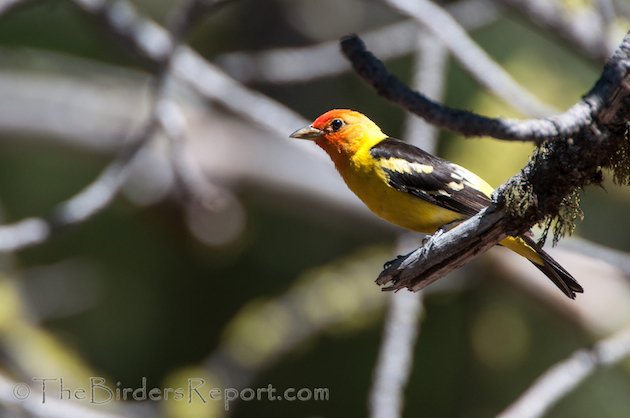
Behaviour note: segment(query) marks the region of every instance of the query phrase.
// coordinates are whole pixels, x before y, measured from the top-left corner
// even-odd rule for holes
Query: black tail
[[[540,265],[533,262],[531,263],[542,272],[565,294],[571,299],[575,299],[577,293],[583,293],[583,289],[579,283],[575,280],[571,274],[567,271],[538,245],[531,238],[524,236],[520,237],[539,254],[546,264]]]

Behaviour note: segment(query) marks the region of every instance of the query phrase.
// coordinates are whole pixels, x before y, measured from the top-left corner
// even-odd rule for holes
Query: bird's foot
[[[425,235],[422,241],[423,246],[429,244],[429,248],[431,243],[431,242],[461,223],[461,220],[456,220],[441,226],[431,235]]]
[[[434,241],[442,235],[445,233],[442,229],[438,229],[434,234],[425,236],[422,242],[422,246],[421,248],[422,254],[424,254],[428,251],[430,251],[434,244]]]
[[[433,241],[460,223],[461,223],[461,220],[457,220],[446,224],[437,229],[432,235],[425,235],[422,241],[422,246],[420,254],[424,254],[428,251],[430,251],[433,245]],[[397,255],[395,258],[384,263],[383,268],[385,270],[387,270],[396,264],[400,264],[404,260],[408,258],[413,252],[403,255]]]
[[[385,262],[382,269],[387,270],[395,264],[399,263],[400,260],[405,258],[408,256],[406,255],[397,255],[396,258],[390,260]]]

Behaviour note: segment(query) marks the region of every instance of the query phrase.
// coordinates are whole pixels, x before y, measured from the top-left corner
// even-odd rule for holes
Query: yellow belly
[[[441,227],[454,221],[466,219],[468,217],[458,213],[432,204],[405,192],[399,191],[389,186],[381,174],[373,171],[354,171],[341,174],[348,186],[364,203],[374,213],[385,220],[401,227],[422,233],[431,234]],[[520,255],[538,264],[543,264],[542,258],[537,254],[536,250],[528,245],[521,239],[517,237],[508,237],[499,243]]]
[[[389,193],[385,193],[383,197],[386,200],[369,198],[363,201],[372,211],[382,218],[396,225],[415,231],[425,233],[433,233],[439,228],[454,221],[464,219],[463,215],[446,209],[440,208],[412,195],[394,190],[392,189],[394,193],[402,194],[402,196],[398,196],[394,199],[397,203],[393,205],[387,200]]]
[[[348,186],[364,203],[375,214],[389,222],[407,229],[423,233],[432,233],[442,226],[456,220],[465,219],[464,215],[442,208],[438,207],[408,193],[399,191],[389,186],[378,174],[373,172],[355,173],[349,176],[342,175]]]

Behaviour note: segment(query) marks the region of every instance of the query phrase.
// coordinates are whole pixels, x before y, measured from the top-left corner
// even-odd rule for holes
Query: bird
[[[381,131],[379,126],[362,113],[348,109],[333,109],[322,114],[310,124],[293,132],[291,138],[313,141],[328,154],[347,186],[373,213],[391,223],[406,229],[427,234],[432,234],[475,215],[490,204],[494,188],[480,177],[463,167],[433,155],[409,143],[390,137]],[[573,276],[546,252],[526,234],[519,236],[509,236],[498,244],[524,257],[543,273],[569,298],[575,299],[577,293],[583,293],[583,289]]]

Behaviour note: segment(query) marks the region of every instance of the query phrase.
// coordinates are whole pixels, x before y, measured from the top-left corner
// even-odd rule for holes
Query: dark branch
[[[381,273],[376,283],[383,285],[390,283],[389,290],[408,289],[418,291],[491,247],[508,235],[520,235],[540,221],[552,219],[568,206],[572,196],[588,184],[602,182],[601,167],[611,166],[611,161],[626,138],[627,122],[630,118],[630,32],[607,63],[599,80],[584,98],[565,113],[551,118],[526,120],[522,121],[486,118],[470,112],[448,108],[412,90],[388,72],[383,64],[366,49],[362,41],[356,35],[342,39],[342,49],[358,73],[365,79],[383,96],[435,125],[469,135],[487,135],[505,139],[547,141],[523,170],[499,188],[494,197],[494,205],[449,231],[431,238],[426,245],[411,253],[396,260]]]
[[[543,119],[520,120],[486,117],[464,110],[454,109],[432,101],[420,93],[412,90],[386,69],[385,65],[368,50],[362,40],[357,35],[351,35],[340,40],[342,51],[352,64],[354,69],[361,77],[375,88],[379,94],[396,104],[421,117],[431,124],[468,136],[491,136],[499,139],[541,142],[559,137],[571,136],[591,123],[590,115],[599,109],[603,103],[601,99],[605,96],[604,85],[614,84],[615,80],[608,79],[616,71],[605,71],[600,81],[585,98],[576,104],[563,114]]]
[[[627,122],[630,118],[630,32],[607,63],[599,79],[583,101],[593,110],[586,118],[591,122],[574,134],[561,140],[550,142],[536,153],[537,158],[532,159],[522,171],[500,187],[496,194],[496,200],[500,205],[507,204],[511,217],[507,231],[510,235],[522,233],[544,218],[558,213],[566,197],[592,183],[600,183],[602,179],[601,169],[610,165],[611,159],[626,138]],[[515,201],[510,206],[510,195],[524,195],[527,188],[531,190],[530,197],[535,203],[514,211]],[[519,212],[516,217],[513,212]]]
[[[380,285],[388,285],[382,290],[399,290],[405,288],[414,291],[418,291],[462,266],[475,257],[490,249],[505,237],[505,217],[503,212],[488,208],[448,232],[435,234],[423,246],[404,256],[400,257],[390,264],[377,278],[376,283]]]

